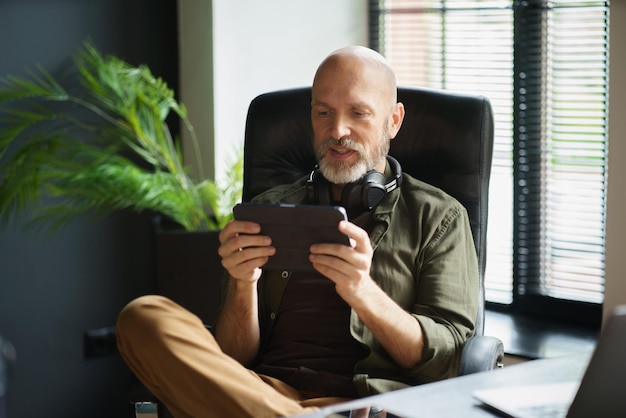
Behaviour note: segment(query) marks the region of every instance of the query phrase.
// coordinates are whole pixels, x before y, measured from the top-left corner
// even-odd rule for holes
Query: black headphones
[[[368,171],[365,175],[355,182],[346,184],[342,190],[341,203],[346,209],[350,209],[371,210],[378,205],[386,194],[394,190],[400,186],[402,174],[401,167],[398,161],[387,154],[387,159],[394,173],[394,178],[387,183],[384,174],[375,170]],[[331,193],[329,183],[319,171],[318,165],[309,176],[307,183],[307,194],[310,202],[322,205],[331,205]]]

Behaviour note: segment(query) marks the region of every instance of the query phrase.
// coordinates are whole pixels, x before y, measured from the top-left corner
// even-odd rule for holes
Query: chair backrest
[[[406,115],[399,133],[391,143],[390,154],[400,162],[403,172],[444,190],[462,203],[468,211],[479,264],[479,309],[476,327],[476,335],[482,335],[484,326],[484,275],[486,259],[486,232],[488,212],[488,194],[493,144],[493,117],[491,105],[486,97],[465,95],[430,89],[398,87],[398,100],[404,103]],[[275,185],[290,183],[312,171],[316,163],[312,145],[312,130],[310,118],[311,89],[307,87],[273,92],[258,96],[251,102],[248,112],[245,135],[243,200],[248,201],[258,194]]]

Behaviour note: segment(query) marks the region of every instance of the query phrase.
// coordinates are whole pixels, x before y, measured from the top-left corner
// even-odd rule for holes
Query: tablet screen
[[[350,246],[349,238],[338,231],[338,223],[342,220],[347,220],[346,210],[339,206],[297,205],[253,203],[243,203],[236,206],[233,210],[235,219],[255,222],[261,224],[261,234],[271,236],[272,244],[276,249],[276,253],[263,268],[268,269],[294,270],[301,271],[314,271],[309,259],[309,247],[316,243],[338,243]]]

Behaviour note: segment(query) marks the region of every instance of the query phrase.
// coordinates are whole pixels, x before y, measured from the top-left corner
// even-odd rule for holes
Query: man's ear
[[[405,115],[405,111],[403,103],[399,102],[394,105],[393,111],[389,120],[389,130],[388,130],[390,137],[389,139],[393,139],[397,134],[402,124]]]

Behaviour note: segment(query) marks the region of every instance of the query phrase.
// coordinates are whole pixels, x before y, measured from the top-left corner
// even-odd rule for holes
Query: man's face
[[[314,147],[321,172],[331,183],[344,184],[358,180],[369,170],[376,169],[382,172],[385,167],[385,156],[388,152],[390,141],[390,121],[393,105],[377,85],[375,77],[364,70],[357,71],[344,65],[337,65],[324,71],[316,78],[313,89],[311,116],[314,135]]]

